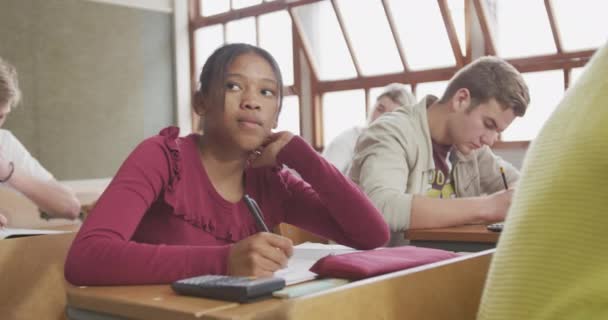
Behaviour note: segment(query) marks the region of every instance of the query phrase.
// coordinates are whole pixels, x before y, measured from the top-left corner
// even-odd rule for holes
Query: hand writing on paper
[[[491,223],[505,220],[508,211],[511,204],[512,196],[513,198],[514,189],[509,189],[507,190],[502,190],[487,196],[486,199],[487,208],[484,212],[483,219],[485,223]]]
[[[277,164],[276,157],[280,150],[294,137],[293,133],[286,131],[274,133],[270,134],[262,145],[254,154],[250,162],[251,166],[254,167],[275,166]]]
[[[287,266],[288,259],[293,253],[293,245],[290,239],[274,234],[265,232],[261,232],[242,240],[232,246],[229,253],[228,262],[228,274],[236,276],[250,276],[261,277],[272,276],[274,272]]]

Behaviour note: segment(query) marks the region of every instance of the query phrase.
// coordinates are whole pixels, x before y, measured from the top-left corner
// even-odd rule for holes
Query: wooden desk
[[[486,225],[467,225],[463,226],[444,228],[422,229],[413,229],[409,230],[404,233],[405,238],[410,240],[410,244],[423,247],[436,248],[460,252],[475,252],[495,248],[497,242],[501,233],[487,230]]]
[[[82,287],[69,287],[67,293],[69,318],[74,320],[87,319],[211,319],[216,320],[239,319],[430,319],[474,319],[475,317],[493,250],[492,250],[355,282],[319,293],[288,300],[270,299],[248,304],[243,304],[175,295],[168,286]]]
[[[14,320],[41,319],[50,319],[54,320],[65,319],[65,312],[66,298],[64,292],[67,286],[63,275],[64,263],[67,252],[76,233],[72,233],[36,236],[0,240],[0,302],[1,318]],[[78,227],[73,225],[53,228],[69,231],[75,231]]]

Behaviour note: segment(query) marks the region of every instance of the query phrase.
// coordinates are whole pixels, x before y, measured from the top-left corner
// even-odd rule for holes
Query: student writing
[[[11,132],[0,128],[0,187],[6,187],[21,193],[33,202],[42,210],[51,216],[74,219],[80,214],[80,205],[73,192],[58,183],[53,176],[37,161]],[[0,127],[2,126],[13,109],[20,103],[21,96],[16,69],[6,61],[0,58]],[[0,227],[10,223],[4,215],[0,214]]]
[[[230,44],[217,49],[206,62],[200,76],[200,87],[195,97],[195,110],[201,117],[204,134],[178,138],[178,128],[168,128],[141,143],[125,161],[83,225],[69,251],[65,269],[65,278],[73,284],[90,285],[168,283],[178,279],[204,274],[267,276],[285,265],[292,250],[291,240],[278,235],[257,231],[256,222],[243,200],[244,193],[256,200],[264,214],[264,220],[270,229],[282,222],[287,222],[346,245],[368,250],[383,245],[389,240],[388,228],[377,209],[353,183],[319,155],[302,139],[288,132],[271,132],[276,127],[282,99],[280,70],[272,56],[262,49],[246,44]],[[282,169],[283,164],[298,171],[303,180]]]
[[[451,80],[441,98],[430,95],[425,97],[416,105],[401,107],[377,119],[359,138],[350,175],[362,188],[380,210],[394,233],[391,241],[392,245],[406,244],[402,231],[412,228],[427,228],[452,226],[470,223],[489,223],[504,220],[514,190],[504,190],[498,167],[504,167],[507,180],[512,186],[520,174],[514,167],[495,155],[489,148],[497,139],[499,133],[505,130],[517,116],[523,116],[529,103],[528,89],[520,73],[505,61],[495,57],[483,57],[458,71]]]

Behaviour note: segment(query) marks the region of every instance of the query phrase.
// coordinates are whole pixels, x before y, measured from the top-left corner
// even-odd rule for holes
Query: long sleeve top
[[[165,128],[160,134],[142,142],[125,161],[81,228],[70,249],[65,266],[66,280],[77,285],[116,285],[169,283],[178,279],[204,274],[226,274],[228,256],[231,245],[257,232],[255,221],[243,201],[232,203],[224,199],[213,187],[202,163],[198,147],[200,135],[194,134],[178,139],[178,128]],[[377,210],[356,185],[315,152],[304,140],[296,136],[277,154],[277,162],[295,169],[303,178],[299,178],[280,167],[248,168],[245,172],[245,192],[257,201],[264,215],[263,219],[269,227],[286,222],[346,245],[361,249],[371,249],[386,244],[389,236],[388,227]]]
[[[608,127],[605,123],[608,117],[608,43],[596,52],[575,84],[569,88],[562,100],[553,112],[528,150],[522,173],[522,178],[515,193],[506,221],[505,228],[501,236],[488,273],[479,307],[478,320],[526,319],[531,320],[571,320],[608,319],[608,183]]]

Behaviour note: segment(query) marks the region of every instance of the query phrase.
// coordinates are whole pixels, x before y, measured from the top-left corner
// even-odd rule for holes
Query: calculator
[[[180,294],[215,299],[242,302],[247,302],[271,295],[273,291],[279,290],[285,287],[285,279],[274,277],[261,278],[243,277],[220,275],[203,275],[173,282],[171,286],[174,291]]]

